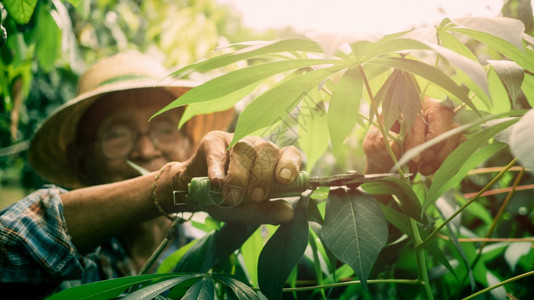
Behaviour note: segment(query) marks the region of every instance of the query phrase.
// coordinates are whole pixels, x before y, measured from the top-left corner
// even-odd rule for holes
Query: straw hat
[[[177,80],[166,78],[170,73],[158,61],[147,55],[136,52],[126,52],[103,59],[94,65],[80,78],[77,97],[65,103],[49,116],[38,129],[31,140],[28,154],[30,164],[39,175],[52,183],[68,188],[78,188],[83,186],[73,168],[69,165],[67,149],[76,139],[79,120],[87,109],[102,95],[113,92],[145,88],[162,88],[179,97],[197,84],[191,81]],[[214,130],[226,130],[233,118],[234,112],[233,108],[228,110],[205,115],[199,115],[186,122],[186,131],[195,144],[208,132]]]

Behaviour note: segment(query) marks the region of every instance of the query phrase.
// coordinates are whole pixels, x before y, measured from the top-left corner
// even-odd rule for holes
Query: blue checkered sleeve
[[[83,271],[83,260],[72,243],[63,214],[63,209],[60,194],[65,191],[53,186],[48,186],[31,194],[22,200],[0,211],[0,282],[7,283],[23,283],[56,285],[64,280],[81,278]]]

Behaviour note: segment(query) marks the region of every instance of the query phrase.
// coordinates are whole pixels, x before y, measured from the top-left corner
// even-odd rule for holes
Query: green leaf
[[[384,38],[378,42],[370,45],[366,47],[363,56],[363,60],[368,60],[372,58],[388,54],[409,50],[429,50],[430,48],[426,44],[419,41],[413,39],[403,38],[397,38],[393,39],[389,38]]]
[[[19,24],[24,24],[28,23],[32,16],[37,2],[37,0],[3,0],[3,5],[6,9],[11,17]]]
[[[321,232],[322,238],[327,248],[341,261],[349,265],[361,281],[364,288],[366,288],[367,278],[379,253],[386,243],[388,238],[388,234],[387,223],[380,207],[374,198],[358,190],[350,190],[343,188],[331,189],[327,203],[325,219]]]
[[[82,0],[66,0],[73,5],[75,7],[77,7],[80,3]]]
[[[295,107],[302,99],[311,88],[318,88],[320,82],[332,74],[343,68],[343,66],[336,66],[312,71],[283,82],[276,86],[268,90],[250,103],[246,107],[242,112],[239,117],[232,142],[232,146],[236,142],[252,132],[270,126],[279,120],[283,120]]]
[[[259,84],[259,83],[249,85],[228,94],[224,96],[211,100],[202,102],[197,102],[190,104],[188,104],[179,122],[178,127],[180,128],[188,121],[196,115],[213,113],[214,112],[223,111],[229,109],[235,105],[239,101],[250,94]]]
[[[421,109],[421,100],[420,96],[421,92],[417,83],[412,74],[397,69],[390,75],[391,83],[383,85],[388,88],[387,92],[377,94],[378,101],[382,102],[384,121],[384,126],[388,132],[397,120],[403,119],[406,123],[407,130],[410,130],[414,121]]]
[[[245,300],[249,299],[254,300],[260,300],[260,297],[258,295],[251,287],[237,279],[229,275],[225,274],[212,274],[213,278],[223,283],[233,292],[237,299],[241,299]]]
[[[410,185],[400,178],[390,177],[392,178],[385,178],[379,182],[373,182],[362,184],[362,189],[371,194],[388,194],[397,196],[399,206],[403,212],[419,222],[427,224],[428,222],[427,218],[422,218],[422,206],[417,196]]]
[[[478,59],[469,48],[465,44],[461,42],[454,36],[448,32],[444,31],[440,31],[438,32],[440,41],[443,46],[454,51],[459,54],[472,60],[478,63]]]
[[[109,299],[117,297],[128,288],[133,285],[156,279],[164,279],[175,278],[179,276],[204,276],[202,275],[180,274],[175,273],[171,274],[151,274],[125,277],[114,279],[100,281],[86,284],[74,287],[64,290],[49,297],[47,299],[104,299]]]
[[[258,279],[256,270],[258,266],[258,259],[264,244],[264,239],[262,235],[262,226],[253,233],[242,246],[240,252],[243,258],[244,264],[246,268],[247,274],[249,276],[251,284],[257,287],[258,285]]]
[[[425,203],[433,203],[448,190],[454,187],[462,181],[469,171],[475,168],[488,159],[499,152],[501,150],[507,147],[507,144],[495,142],[487,145],[480,149],[470,149],[471,156],[461,165],[459,169],[455,172],[446,168],[439,168],[435,174],[434,178],[425,198]]]
[[[308,232],[307,209],[309,198],[309,194],[301,197],[294,210],[294,217],[291,222],[282,224],[265,245],[260,255],[258,266],[258,278],[261,291],[268,299],[281,299],[282,289],[292,270],[301,258],[306,248],[308,241]]]
[[[242,225],[244,224],[231,224],[227,223],[219,230],[205,236],[198,240],[198,242],[189,249],[176,267],[175,271],[186,271],[206,272],[215,266],[220,262],[225,259],[241,246],[256,229],[257,227]]]
[[[468,29],[452,28],[451,30],[462,33],[487,45],[494,49],[518,64],[525,69],[531,72],[534,72],[534,60],[532,55],[527,54],[531,52],[525,53],[505,40],[496,36],[482,32],[477,31]]]
[[[534,109],[531,109],[521,118],[513,128],[510,138],[510,148],[513,155],[517,157],[520,163],[532,173],[534,173],[534,140],[532,137],[532,131],[534,127]]]
[[[215,288],[212,276],[206,276],[194,284],[189,288],[187,292],[182,299],[185,300],[210,300],[215,299]],[[138,298],[141,299],[152,299],[150,298]]]
[[[178,277],[169,279],[152,284],[146,287],[140,289],[120,299],[128,300],[139,299],[151,299],[160,294],[185,281],[192,279],[200,279],[199,275],[186,275]],[[199,280],[200,283],[203,280]]]
[[[268,44],[268,45],[261,44],[260,46],[250,46],[236,52],[224,54],[193,64],[192,64],[180,69],[173,73],[174,76],[184,76],[193,71],[201,72],[205,72],[231,64],[235,62],[255,57],[273,53],[297,51],[316,52],[322,52],[321,47],[316,43],[310,40],[304,39],[287,39]]]
[[[257,84],[262,80],[274,75],[291,70],[315,65],[326,64],[331,64],[337,62],[334,60],[310,59],[297,59],[293,60],[280,61],[256,65],[230,72],[210,80],[192,89],[156,113],[153,117],[171,109],[193,103],[204,102],[217,99],[234,94],[234,97],[229,97],[225,99],[234,103],[244,98],[242,93],[235,93],[237,89],[238,91],[250,85]]]
[[[524,25],[520,20],[502,17],[461,17],[452,19],[453,23],[460,27],[453,27],[453,30],[460,28],[465,28],[495,36],[506,41],[518,49],[523,49],[522,40],[522,35],[525,29]]]
[[[350,133],[354,127],[359,112],[363,81],[358,67],[347,69],[339,81],[330,99],[328,111],[328,129],[334,154],[337,154],[341,152],[342,145],[345,139]]]
[[[436,192],[440,189],[441,185],[446,183],[449,179],[454,177],[462,167],[472,156],[475,150],[478,149],[491,138],[501,131],[507,128],[517,122],[517,119],[512,119],[487,128],[475,134],[462,143],[450,154],[447,157],[435,174],[434,179],[436,182],[436,191],[426,198],[423,204],[423,212],[440,196]]]
[[[500,60],[488,60],[488,63],[491,64],[499,76],[506,88],[513,105],[515,105],[516,100],[521,88],[522,83],[524,78],[524,70],[516,63],[512,61]]]
[[[526,97],[528,102],[531,107],[534,107],[534,76],[529,74],[525,74],[525,77],[523,81],[522,87],[521,87],[525,96]]]
[[[369,62],[370,63],[384,65],[400,69],[420,76],[428,80],[433,82],[438,86],[444,89],[452,97],[467,104],[471,108],[475,111],[477,110],[468,97],[466,92],[461,88],[444,73],[440,70],[422,62],[415,60],[403,58],[389,57],[384,57],[382,58],[376,58]]]
[[[310,172],[319,158],[323,155],[328,148],[329,142],[329,138],[327,116],[324,106],[324,104],[320,98],[315,98],[314,94],[319,97],[319,91],[315,90],[311,90],[307,97],[303,99],[299,110],[300,112],[298,116],[298,141],[299,147],[306,155],[306,167],[308,172]]]
[[[167,273],[172,271],[178,263],[189,250],[198,240],[194,240],[181,247],[177,250],[165,258],[163,262],[161,263],[156,272],[159,273]]]

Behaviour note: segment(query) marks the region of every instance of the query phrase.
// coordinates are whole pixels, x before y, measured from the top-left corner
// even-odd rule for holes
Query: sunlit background
[[[260,30],[268,28],[282,29],[288,27],[304,33],[313,30],[349,34],[357,36],[364,36],[396,32],[416,27],[437,25],[444,17],[475,16],[498,16],[504,0],[405,0],[401,1],[383,0],[364,1],[352,0],[273,0],[269,1],[259,0],[217,0],[220,2],[231,6],[242,15],[243,25]]]

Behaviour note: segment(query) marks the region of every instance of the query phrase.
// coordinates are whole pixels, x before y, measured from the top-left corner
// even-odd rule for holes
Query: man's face
[[[181,131],[176,128],[183,110],[174,109],[156,117],[149,122],[150,117],[159,110],[176,98],[162,89],[139,89],[110,94],[101,98],[87,111],[82,120],[81,127],[82,136],[92,136],[92,140],[83,142],[90,150],[86,162],[86,168],[94,183],[105,183],[123,180],[138,176],[139,172],[132,168],[127,162],[129,161],[149,171],[156,171],[169,161],[185,161],[191,154],[192,146],[189,138]]]

